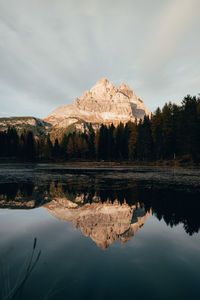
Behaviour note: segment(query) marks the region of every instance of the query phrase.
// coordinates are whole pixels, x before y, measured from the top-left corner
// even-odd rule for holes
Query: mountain
[[[129,121],[133,121],[141,119],[146,115],[150,115],[150,113],[143,103],[142,99],[138,98],[130,88],[129,86],[122,82],[117,88],[105,78],[98,81],[89,91],[84,92],[80,99],[76,97],[73,104],[63,105],[56,109],[45,118],[43,120],[35,117],[20,117],[0,118],[0,131],[5,130],[10,126],[15,126],[18,131],[21,132],[25,129],[31,129],[36,136],[51,134],[54,137],[61,137],[65,133],[71,132],[77,130],[82,131],[87,131],[90,122],[95,130],[100,127],[100,124],[112,124],[117,125],[121,122],[125,123]]]
[[[118,89],[105,78],[98,81],[89,91],[84,92],[80,99],[76,97],[73,104],[60,106],[47,116],[44,120],[49,123],[58,128],[61,127],[67,127],[73,124],[76,124],[76,128],[81,130],[84,126],[84,123],[102,124],[110,124],[112,123],[116,125],[121,122],[125,123],[129,121],[134,121],[144,117],[145,114],[150,116],[150,113],[143,103],[142,99],[138,98],[130,88],[129,86],[124,83],[120,84]]]
[[[20,133],[24,131],[24,129],[30,130],[35,134],[33,135],[40,136],[41,134],[45,134],[47,131],[51,130],[52,125],[38,118],[26,116],[27,117],[16,117],[0,118],[0,131],[4,131],[5,130],[10,126],[10,127],[14,126],[17,130]]]

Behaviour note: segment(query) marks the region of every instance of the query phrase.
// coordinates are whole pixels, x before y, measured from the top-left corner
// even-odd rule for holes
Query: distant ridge
[[[53,126],[41,119],[30,116],[23,116],[21,117],[6,117],[0,118],[0,131],[8,130],[7,129],[9,126],[14,127],[20,132],[24,131],[25,129],[33,131],[33,132],[36,136],[40,136],[41,134],[45,134],[47,130],[48,130]]]

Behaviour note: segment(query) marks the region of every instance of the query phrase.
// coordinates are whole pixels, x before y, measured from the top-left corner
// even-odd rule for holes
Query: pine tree
[[[45,142],[44,151],[44,155],[45,159],[51,159],[52,155],[53,147],[50,137],[49,133],[48,135]]]
[[[99,144],[100,130],[98,130],[95,135],[94,141],[95,153],[95,157],[97,161],[99,158]]]
[[[11,156],[16,156],[18,155],[19,147],[19,137],[17,132],[15,128],[13,127],[8,127],[7,134],[6,153],[7,151],[6,155]]]
[[[157,108],[154,115],[152,117],[151,121],[153,144],[153,150],[154,154],[153,155],[156,160],[158,159],[162,159],[163,157],[163,138],[162,121],[162,114],[160,108]]]
[[[129,121],[126,125],[128,132],[128,156],[129,160],[133,160],[135,158],[135,154],[137,139],[138,135],[136,127],[136,123],[135,125],[134,123]]]
[[[68,141],[66,149],[66,152],[69,158],[72,158],[74,153],[74,145],[73,140],[71,135],[70,134]]]
[[[182,104],[184,123],[184,136],[185,134],[184,143],[184,152],[190,154],[192,158],[196,161],[197,159],[199,140],[199,124],[198,109],[198,105],[199,103],[196,97],[192,97],[188,95],[183,99]]]
[[[58,159],[60,156],[60,148],[58,139],[56,137],[54,144],[52,152],[52,154],[54,158],[54,159]]]
[[[114,134],[114,130],[115,128],[113,124],[112,124],[108,127],[107,138],[107,159],[111,161],[112,160],[115,158],[115,147]]]
[[[90,123],[88,127],[88,156],[92,159],[96,158],[95,157],[95,133],[91,123]]]
[[[35,139],[33,135],[33,132],[29,130],[25,133],[25,140],[24,145],[25,153],[25,157],[30,160],[35,160],[36,156],[36,148]]]
[[[174,143],[173,130],[173,120],[172,105],[169,101],[169,104],[166,103],[164,106],[162,110],[162,121],[163,139],[163,152],[164,158],[168,159],[172,159],[174,157],[175,151]]]
[[[102,124],[100,128],[99,134],[98,149],[98,158],[103,160],[107,159],[107,135],[108,131],[106,126]]]
[[[123,123],[120,123],[117,127],[114,134],[115,138],[115,147],[116,159],[120,160],[124,158],[124,154],[127,149],[127,145],[125,144],[124,143],[124,127]]]
[[[150,120],[148,116],[145,116],[143,122],[141,119],[137,127],[138,133],[138,137],[136,147],[137,158],[140,160],[149,161],[147,160],[152,160],[153,156],[153,141],[151,128],[151,124]]]

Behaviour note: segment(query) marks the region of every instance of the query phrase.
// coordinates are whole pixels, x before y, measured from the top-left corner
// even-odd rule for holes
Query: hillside
[[[8,130],[7,129],[10,125],[10,127],[14,126],[17,130],[20,133],[24,131],[25,130],[31,130],[34,134],[35,136],[46,135],[47,132],[51,131],[52,127],[52,125],[40,119],[34,117],[28,116],[24,116],[26,117],[16,117],[0,118],[0,131]]]

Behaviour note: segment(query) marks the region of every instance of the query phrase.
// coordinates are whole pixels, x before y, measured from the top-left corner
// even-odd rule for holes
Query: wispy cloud
[[[167,98],[172,94],[178,97],[185,92],[184,85],[187,84],[192,94],[198,87],[198,80],[192,82],[189,80],[199,75],[193,71],[200,68],[200,42],[198,37],[200,22],[197,14],[200,9],[200,0],[155,0],[151,1],[141,0],[55,0],[0,0],[0,111],[21,115],[25,114],[43,117],[52,109],[62,104],[72,103],[73,99],[92,86],[100,77],[107,77],[117,85],[122,81],[126,81],[145,102],[149,108]],[[187,52],[189,43],[195,45],[195,51],[189,56]],[[176,92],[173,83],[174,79],[178,81],[181,92]],[[186,75],[182,72],[180,78],[176,71],[180,66],[184,68]]]
[[[173,56],[176,52],[180,46],[186,32],[190,26],[192,22],[194,22],[197,16],[198,12],[198,0],[172,0],[168,1],[165,1],[163,6],[161,10],[153,22],[152,31],[147,39],[147,41],[145,49],[141,56],[141,59],[143,68],[152,70],[165,66]]]

